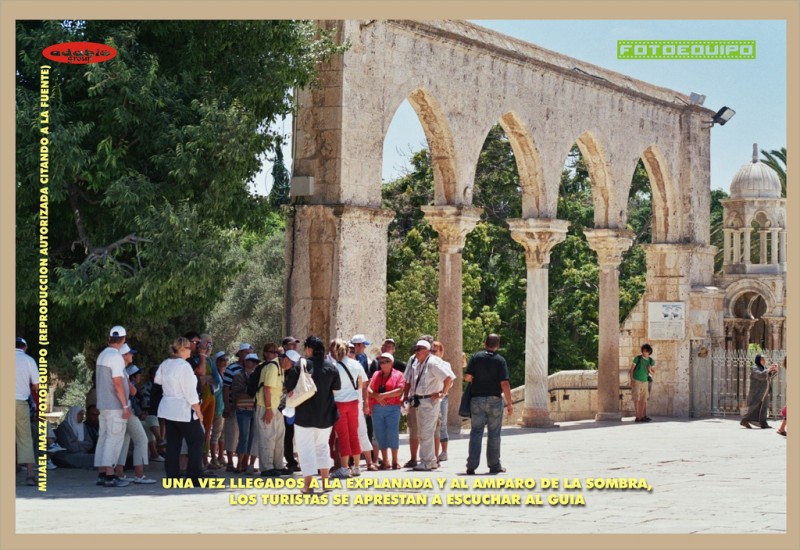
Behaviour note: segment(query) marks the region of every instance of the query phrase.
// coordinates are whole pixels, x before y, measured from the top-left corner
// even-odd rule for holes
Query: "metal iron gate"
[[[711,358],[712,366],[712,415],[739,415],[743,413],[746,405],[751,370],[754,364],[756,353],[750,353],[744,350],[728,351],[721,350],[712,354]],[[781,409],[786,403],[786,369],[779,367],[777,375],[772,379],[768,417],[773,418],[779,417]],[[786,354],[784,350],[767,350],[760,353],[767,358],[767,366],[776,363],[782,367]]]

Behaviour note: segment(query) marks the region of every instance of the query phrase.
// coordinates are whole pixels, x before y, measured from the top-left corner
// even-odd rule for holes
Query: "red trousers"
[[[341,403],[336,403],[339,413],[339,418],[334,426],[334,430],[338,439],[338,448],[340,456],[357,456],[361,454],[361,449],[358,434],[358,400]]]

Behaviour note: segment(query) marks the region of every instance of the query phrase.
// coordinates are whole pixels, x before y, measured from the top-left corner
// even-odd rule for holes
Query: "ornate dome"
[[[751,162],[742,166],[736,174],[733,179],[730,186],[730,197],[733,199],[750,198],[781,198],[781,186],[779,178],[773,169],[758,160],[758,146],[754,143],[753,158]]]

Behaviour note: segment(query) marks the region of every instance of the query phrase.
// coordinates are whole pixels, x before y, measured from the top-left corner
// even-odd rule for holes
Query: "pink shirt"
[[[405,388],[405,382],[403,373],[393,368],[388,378],[381,369],[375,373],[370,382],[370,387],[374,393],[378,393],[381,385],[385,386],[385,392],[389,392],[398,388]],[[402,394],[384,401],[384,405],[401,405],[402,401]],[[369,401],[370,407],[375,406],[378,402],[374,398],[370,397]]]

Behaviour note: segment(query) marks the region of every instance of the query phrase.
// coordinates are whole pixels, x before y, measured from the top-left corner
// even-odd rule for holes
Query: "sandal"
[[[379,468],[379,470],[390,470],[391,468],[391,466],[387,463],[383,463]]]
[[[27,476],[26,481],[26,485],[29,486],[35,486],[37,485],[36,481],[36,478],[32,476]]]
[[[778,430],[777,433],[782,436],[786,436],[787,434],[787,432],[785,431]]]
[[[368,472],[369,471],[379,471],[379,468],[374,464],[372,464],[367,467]]]
[[[397,463],[393,463],[391,469],[394,470],[398,470],[400,469],[400,465]]]

